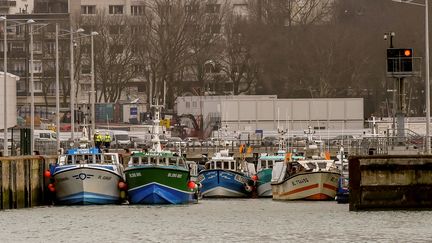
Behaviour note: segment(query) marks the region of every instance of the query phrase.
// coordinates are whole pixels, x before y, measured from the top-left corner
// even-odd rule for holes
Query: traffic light
[[[413,70],[412,61],[413,63],[413,49],[411,48],[390,48],[388,49],[387,50],[387,72],[412,72]]]

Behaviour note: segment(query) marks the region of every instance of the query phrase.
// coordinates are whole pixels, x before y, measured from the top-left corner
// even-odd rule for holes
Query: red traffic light
[[[404,56],[408,57],[411,56],[412,53],[410,49],[405,49],[404,52]]]

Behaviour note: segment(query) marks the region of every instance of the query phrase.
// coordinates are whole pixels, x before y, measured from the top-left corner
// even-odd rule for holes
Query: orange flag
[[[330,157],[330,153],[331,152],[327,151],[325,153],[325,158],[326,160],[330,160],[331,158]]]
[[[288,151],[285,155],[285,161],[291,161],[291,153],[289,152]]]
[[[253,149],[250,145],[247,150],[247,154],[251,154],[253,151]]]

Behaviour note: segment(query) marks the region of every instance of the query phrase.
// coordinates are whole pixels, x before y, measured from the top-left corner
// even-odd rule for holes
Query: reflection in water
[[[203,242],[262,241],[290,241],[299,240],[303,242],[330,241],[345,242],[350,241],[419,242],[432,240],[432,211],[393,211],[349,212],[348,205],[341,205],[334,202],[280,202],[269,199],[229,199],[225,200],[202,200],[197,204],[177,206],[158,206],[132,205],[110,206],[60,206],[0,211],[0,242],[89,242],[100,241],[111,242],[130,241],[134,242],[199,241]]]

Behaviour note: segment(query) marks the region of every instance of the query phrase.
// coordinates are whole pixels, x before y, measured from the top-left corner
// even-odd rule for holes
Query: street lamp
[[[30,110],[31,114],[30,115],[31,123],[30,121],[31,126],[30,130],[31,134],[30,141],[30,149],[31,147],[30,153],[33,154],[34,150],[34,132],[35,128],[34,119],[35,115],[34,114],[35,109],[34,88],[34,57],[33,52],[34,54],[34,48],[33,33],[35,30],[33,29],[33,25],[35,21],[31,19],[26,22],[28,25],[29,23],[30,31],[29,30],[30,38],[30,84],[31,102],[31,106]],[[49,24],[45,24],[38,28],[40,29],[47,26]]]
[[[3,156],[8,156],[8,150],[7,119],[7,68],[7,17],[5,16],[0,16],[0,21],[3,21],[4,41],[3,52],[4,50],[4,63],[3,61],[4,67],[4,97],[4,108],[3,112],[4,120],[4,126],[3,151]],[[11,21],[18,23],[16,26],[33,23],[34,21],[30,19],[25,23],[20,23],[15,21]]]
[[[388,40],[386,39],[390,38],[389,41],[390,45],[389,48],[394,48],[393,43],[393,37],[395,36],[395,32],[388,32],[384,33],[384,40]]]
[[[3,125],[4,131],[3,146],[4,144],[3,156],[7,156],[8,155],[7,136],[7,97],[6,99],[7,93],[7,84],[6,86],[7,80],[7,76],[6,78],[7,72],[7,25],[6,16],[2,16],[1,15],[0,20],[4,22],[3,30],[4,32],[4,60],[4,109],[3,113],[4,119],[4,123]]]
[[[430,127],[430,83],[429,56],[429,14],[428,1],[430,0],[424,0],[424,4],[416,3],[411,0],[393,0],[391,1],[397,2],[420,6],[423,6],[425,9],[425,77],[425,82],[426,116],[426,148],[427,154],[431,154],[431,150]]]
[[[94,134],[95,130],[95,84],[95,78],[94,59],[94,36],[99,34],[98,33],[98,32],[93,31],[90,33],[91,43],[91,109],[92,117],[91,130],[91,134]],[[94,137],[95,136],[90,136],[93,138],[91,138],[93,141]]]
[[[80,28],[75,31],[74,32],[71,26],[69,33],[70,33],[70,99],[71,119],[71,141],[75,141],[74,135],[75,131],[75,90],[74,71],[74,34],[84,32],[84,29]]]
[[[70,36],[70,105],[71,115],[70,119],[71,119],[70,123],[71,127],[71,140],[75,142],[75,136],[74,138],[75,130],[75,99],[75,90],[74,69],[74,34],[76,34],[84,32],[84,29],[80,28],[74,31],[71,26],[69,31],[67,30],[62,29],[61,31],[66,32],[66,34],[61,34],[57,33],[57,37],[68,35]]]
[[[56,23],[55,34],[55,47],[56,51],[55,55],[56,75],[56,151],[59,152],[60,150],[60,108],[59,87],[60,87],[59,80],[59,39],[59,25],[60,24]]]

